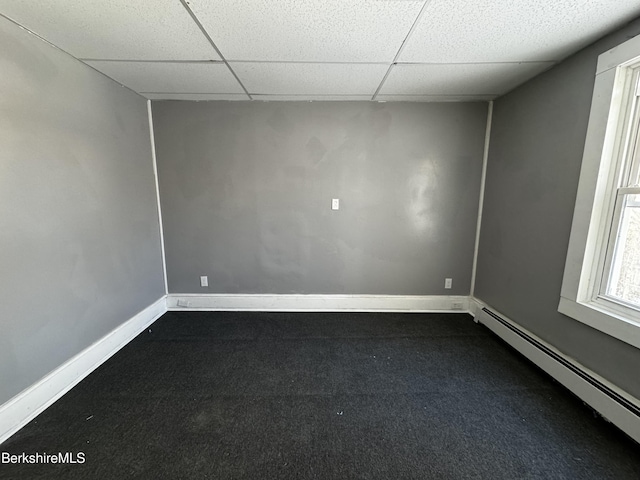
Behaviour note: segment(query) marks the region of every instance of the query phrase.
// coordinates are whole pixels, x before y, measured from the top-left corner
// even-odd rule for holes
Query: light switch
[[[334,198],[333,200],[332,198],[332,210],[339,210],[340,206],[340,202],[338,198]]]

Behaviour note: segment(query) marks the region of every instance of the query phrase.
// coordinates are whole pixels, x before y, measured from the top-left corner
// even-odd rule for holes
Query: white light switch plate
[[[333,199],[332,200],[332,210],[339,210],[340,206],[340,200],[336,198],[335,198]]]

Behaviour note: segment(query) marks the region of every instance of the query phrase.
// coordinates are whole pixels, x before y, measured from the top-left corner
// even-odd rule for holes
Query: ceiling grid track
[[[197,17],[188,4],[187,0],[180,0],[180,2],[184,7],[193,20],[211,45],[222,60],[225,65],[241,87],[250,100],[254,100],[251,95],[245,86],[216,45],[215,43]]]
[[[118,63],[116,62],[127,63],[167,63],[196,64],[224,64],[225,62],[221,60],[141,60],[133,59],[135,60],[123,59],[107,59],[85,58],[78,58],[83,62],[111,62]]]
[[[448,65],[499,65],[528,64],[551,63],[556,63],[556,60],[534,60],[530,61],[502,61],[480,62],[436,62],[396,62],[394,64],[411,66],[412,65],[431,65],[435,66]]]
[[[299,61],[291,60],[230,60],[229,63],[245,63],[268,64],[313,64],[346,65],[388,65],[388,62],[369,62],[347,61],[311,61],[303,60]]]
[[[394,66],[397,62],[399,57],[404,49],[405,45],[416,28],[428,6],[432,0],[425,0],[423,5],[397,52],[387,71],[381,81],[378,87],[374,93],[371,100],[376,101],[378,95],[389,75]]]

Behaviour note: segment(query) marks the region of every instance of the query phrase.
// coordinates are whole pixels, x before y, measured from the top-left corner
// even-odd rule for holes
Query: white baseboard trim
[[[129,342],[158,318],[166,312],[166,298],[163,297],[69,360],[57,368],[40,380],[0,406],[0,445],[57,400]]]
[[[214,311],[258,311],[331,312],[344,311],[381,312],[468,312],[469,304],[469,296],[412,296],[390,295],[309,295],[245,294],[168,294],[167,299],[167,308],[171,311],[195,310]]]
[[[482,308],[486,308],[516,329],[525,334],[585,374],[598,382],[630,404],[640,409],[640,400],[629,394],[573,359],[563,354],[554,347],[476,298],[471,298],[470,303],[470,312],[478,322],[486,326],[509,344],[567,388],[606,419],[615,425],[640,444],[640,417],[552,356],[525,339],[487,313]]]

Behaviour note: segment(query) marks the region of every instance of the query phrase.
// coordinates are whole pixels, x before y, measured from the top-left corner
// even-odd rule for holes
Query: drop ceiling
[[[639,0],[215,0],[149,0],[141,2],[126,0],[0,0],[0,14],[29,30],[120,83],[150,99],[219,100],[327,100],[452,101],[489,100],[507,92],[595,40],[640,15]]]

